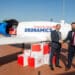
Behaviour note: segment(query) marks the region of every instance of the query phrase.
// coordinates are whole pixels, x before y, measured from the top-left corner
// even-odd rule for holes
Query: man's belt
[[[59,42],[53,41],[51,42],[55,43],[60,44]]]

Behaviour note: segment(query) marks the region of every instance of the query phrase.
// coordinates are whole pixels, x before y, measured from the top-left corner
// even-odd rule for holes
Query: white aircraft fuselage
[[[67,37],[67,33],[71,30],[71,28],[70,24],[64,23],[60,22],[62,23],[51,22],[45,21],[39,21],[35,22],[20,22],[17,28],[17,36],[24,37],[28,37],[26,36],[30,37],[34,37],[32,38],[35,39],[35,37],[39,39],[39,41],[41,41],[50,40],[51,42],[51,35],[50,35],[52,30],[55,30],[56,24],[61,24],[61,28],[60,31],[62,35],[62,39],[65,39]]]
[[[14,44],[19,43],[33,43],[43,41],[51,41],[51,35],[50,35],[52,30],[55,30],[56,24],[61,24],[61,28],[60,31],[62,35],[62,39],[65,39],[66,38],[68,33],[71,29],[71,28],[70,24],[62,22],[58,23],[57,22],[43,21],[34,21],[30,22],[20,22],[17,27],[16,31],[16,35],[14,37],[12,36],[8,37],[4,37],[0,38],[0,42],[1,40],[0,45],[7,44],[12,44],[16,43]]]

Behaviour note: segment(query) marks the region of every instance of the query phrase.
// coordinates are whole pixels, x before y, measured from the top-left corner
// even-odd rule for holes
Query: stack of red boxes
[[[32,44],[31,46],[31,50],[24,50],[23,54],[18,56],[18,62],[20,65],[27,66],[27,65],[31,67],[36,68],[41,66],[45,64],[48,64],[49,66],[49,61],[50,53],[51,49],[47,43],[39,43],[37,44]],[[53,59],[53,63],[55,63],[55,56]]]
[[[32,50],[31,55],[31,56],[28,60],[28,64],[30,67],[34,67],[35,68],[39,67],[43,65],[43,55],[42,51],[43,51],[41,47],[41,44],[39,43],[37,44],[33,44],[31,47],[31,52]]]

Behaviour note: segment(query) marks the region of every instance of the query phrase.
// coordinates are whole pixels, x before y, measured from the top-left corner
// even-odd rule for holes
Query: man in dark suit
[[[69,32],[66,39],[65,38],[64,42],[67,42],[69,46],[68,51],[68,64],[65,66],[67,66],[66,70],[69,70],[71,67],[73,57],[75,53],[75,22],[74,22],[71,24],[72,30],[70,31]]]
[[[56,65],[55,63],[56,67],[62,68],[61,67],[59,64],[59,60],[61,47],[61,43],[63,42],[61,39],[61,32],[59,31],[61,27],[61,25],[59,24],[56,25],[56,30],[52,31],[51,32],[51,47],[50,60],[50,66],[51,70],[54,70],[52,60],[54,55],[56,54]]]

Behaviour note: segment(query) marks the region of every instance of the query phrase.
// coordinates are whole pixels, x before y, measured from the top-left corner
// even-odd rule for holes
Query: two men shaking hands
[[[50,62],[50,66],[51,70],[55,70],[54,69],[52,62],[52,60],[55,53],[56,55],[56,62],[55,66],[61,68],[60,64],[59,66],[59,61],[61,48],[68,49],[68,61],[66,65],[66,68],[69,69],[71,68],[72,60],[75,53],[75,22],[72,22],[71,26],[72,30],[70,31],[69,32],[65,40],[62,40],[61,36],[61,32],[59,31],[61,27],[61,25],[59,24],[56,25],[56,30],[52,31],[51,34],[51,49]]]

